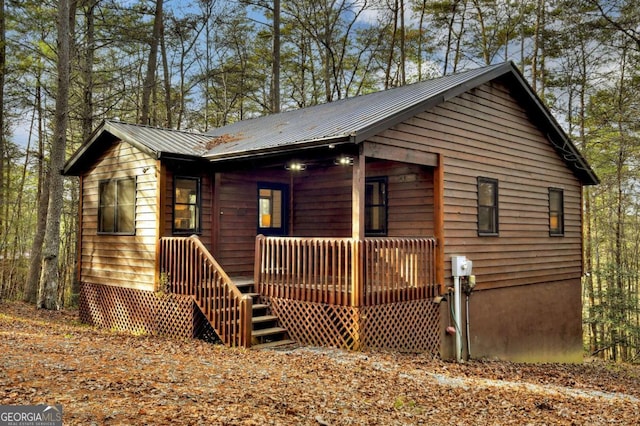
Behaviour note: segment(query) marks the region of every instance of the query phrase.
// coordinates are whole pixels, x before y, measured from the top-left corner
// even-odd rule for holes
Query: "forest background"
[[[585,350],[587,354],[620,361],[640,362],[640,205],[638,180],[640,161],[640,8],[635,0],[302,0],[290,1],[268,0],[0,0],[0,299],[22,299],[49,309],[76,304],[78,284],[75,279],[78,197],[78,180],[59,176],[62,164],[91,134],[100,121],[106,118],[175,129],[203,131],[246,118],[342,99],[507,60],[513,61],[586,157],[601,180],[601,185],[584,189],[584,274],[583,283]]]

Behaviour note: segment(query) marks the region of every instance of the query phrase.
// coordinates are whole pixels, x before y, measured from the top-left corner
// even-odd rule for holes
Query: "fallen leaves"
[[[108,424],[321,425],[438,424],[632,424],[640,417],[640,367],[591,362],[580,365],[540,364],[536,365],[475,361],[463,364],[442,362],[425,355],[347,352],[335,349],[301,348],[285,351],[260,351],[231,349],[194,340],[174,340],[150,336],[137,336],[94,329],[78,323],[74,311],[58,312],[41,311],[21,303],[3,303],[0,310],[0,404],[63,404],[65,424]]]

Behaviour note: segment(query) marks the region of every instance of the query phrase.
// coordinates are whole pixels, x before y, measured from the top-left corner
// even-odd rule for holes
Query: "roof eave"
[[[251,158],[282,154],[289,152],[303,151],[309,149],[322,147],[324,145],[328,146],[350,143],[355,143],[353,135],[341,135],[339,136],[333,136],[325,138],[319,138],[298,143],[281,145],[257,150],[243,151],[238,151],[216,155],[205,155],[204,158],[211,162],[220,162],[230,160],[241,160]]]
[[[538,113],[542,115],[548,125],[546,137],[566,163],[568,163],[576,175],[581,181],[583,185],[598,185],[600,181],[596,174],[560,125],[547,107],[535,93],[535,92],[517,68],[512,65],[513,71],[511,75],[516,78],[527,95],[529,100],[535,107]],[[561,144],[553,137],[555,136],[561,140]]]
[[[92,156],[96,151],[98,142],[109,135],[108,139],[112,141],[118,140],[122,140],[126,141],[139,150],[155,159],[159,158],[159,153],[145,145],[139,143],[121,132],[111,124],[108,120],[104,120],[94,131],[88,139],[68,160],[62,170],[62,175],[67,176],[79,176],[87,166],[86,162],[94,158]]]

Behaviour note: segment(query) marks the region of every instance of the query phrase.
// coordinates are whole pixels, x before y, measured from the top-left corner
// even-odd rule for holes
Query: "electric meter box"
[[[459,277],[468,276],[472,274],[472,261],[466,258],[466,256],[451,256],[452,275]]]

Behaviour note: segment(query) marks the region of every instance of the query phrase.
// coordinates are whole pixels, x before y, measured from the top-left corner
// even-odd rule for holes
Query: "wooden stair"
[[[260,294],[253,292],[254,286],[254,281],[250,278],[233,278],[232,280],[238,289],[244,294],[251,296],[253,300],[252,313],[252,337],[251,348],[258,349],[275,348],[290,345],[296,343],[292,340],[290,340],[286,329],[279,324],[279,320],[276,316],[271,314],[269,306],[260,302],[259,298]]]

